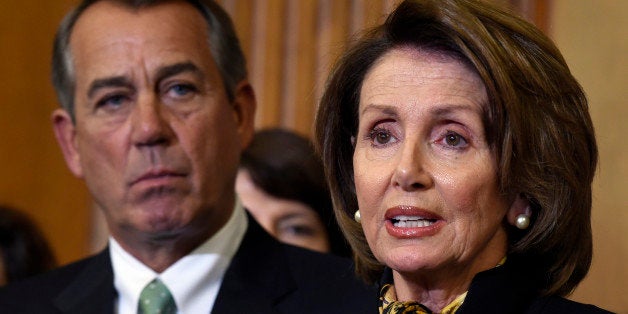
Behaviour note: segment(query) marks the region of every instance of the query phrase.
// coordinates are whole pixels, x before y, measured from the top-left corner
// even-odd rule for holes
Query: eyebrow
[[[453,112],[460,111],[470,111],[476,113],[482,114],[484,110],[480,109],[478,110],[477,108],[466,105],[458,104],[443,104],[436,108],[429,109],[429,114],[435,116],[445,116]],[[395,106],[375,104],[369,104],[361,111],[361,115],[368,111],[373,110],[380,111],[388,115],[395,116],[398,114]]]
[[[88,89],[88,93],[87,94],[89,99],[93,98],[94,95],[99,89],[113,87],[120,87],[133,88],[132,84],[127,77],[123,76],[112,76],[114,77],[109,77],[95,80],[91,83]]]
[[[157,70],[156,77],[156,81],[158,82],[166,78],[177,75],[182,73],[189,72],[201,79],[204,78],[203,72],[200,69],[200,68],[193,63],[188,61],[189,62],[182,62],[162,67]]]
[[[278,221],[282,221],[291,220],[297,218],[309,218],[309,216],[307,214],[299,212],[295,212],[297,213],[291,213],[280,216],[279,217]]]
[[[445,104],[436,108],[432,109],[429,111],[431,115],[438,116],[445,116],[453,112],[460,111],[468,111],[476,113],[482,114],[483,110],[481,105],[479,110],[476,108],[472,106],[465,105],[459,104]]]
[[[396,107],[388,105],[374,104],[367,104],[360,113],[360,115],[362,115],[367,112],[373,110],[385,113],[385,114],[390,115],[396,116],[397,115],[397,111]]]
[[[310,220],[311,216],[305,213],[301,212],[296,212],[294,213],[284,214],[280,216],[277,220],[279,222],[291,221],[295,219],[303,219]],[[308,209],[308,211],[313,211],[314,215],[319,216],[314,210],[315,209]]]

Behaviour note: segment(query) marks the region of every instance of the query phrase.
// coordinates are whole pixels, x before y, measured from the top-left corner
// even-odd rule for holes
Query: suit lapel
[[[113,274],[108,247],[104,251],[93,257],[91,262],[79,273],[74,281],[68,286],[54,299],[54,303],[62,313],[70,314],[77,313],[105,313],[109,314],[113,313],[113,303],[116,293],[113,284]]]
[[[212,312],[216,314],[225,313],[276,313],[275,306],[281,299],[296,289],[296,285],[290,274],[289,267],[282,245],[269,235],[247,213],[249,226],[241,244],[226,272]]]
[[[269,235],[247,213],[249,226],[241,244],[226,272],[213,309],[211,313],[277,313],[276,306],[281,299],[297,289],[289,270],[289,265],[282,245]],[[113,284],[113,272],[108,248],[91,259],[90,263],[77,276],[75,280],[63,290],[59,294],[53,301],[56,307],[64,314],[95,313],[113,313],[113,305],[116,294]]]

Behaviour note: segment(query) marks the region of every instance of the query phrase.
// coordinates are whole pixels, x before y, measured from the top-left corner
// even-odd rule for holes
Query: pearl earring
[[[530,216],[527,214],[521,214],[516,217],[515,226],[519,229],[524,230],[528,228],[530,224]]]
[[[361,223],[361,217],[360,212],[361,211],[357,210],[354,215],[354,219],[357,223]]]

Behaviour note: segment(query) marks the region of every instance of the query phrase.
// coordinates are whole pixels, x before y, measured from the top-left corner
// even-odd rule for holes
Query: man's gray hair
[[[218,68],[225,87],[227,96],[230,101],[234,100],[236,86],[239,82],[247,77],[246,62],[231,20],[227,13],[216,3],[211,0],[184,0],[200,11],[206,22],[209,36],[208,42],[211,53]],[[69,43],[73,28],[77,20],[88,7],[97,2],[105,0],[84,0],[73,10],[66,15],[59,27],[55,37],[52,60],[52,81],[61,107],[69,113],[74,122],[75,119],[74,104],[75,81],[72,55]],[[107,0],[122,4],[134,9],[165,3],[169,0]]]

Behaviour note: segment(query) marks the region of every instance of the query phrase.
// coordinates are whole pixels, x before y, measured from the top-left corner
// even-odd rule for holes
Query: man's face
[[[182,2],[171,2],[134,10],[106,1],[101,1],[88,8],[76,23],[70,41],[76,85],[74,97],[75,103],[76,125],[72,124],[66,112],[59,110],[53,115],[56,133],[71,171],[85,181],[98,206],[103,209],[112,235],[122,243],[136,238],[155,239],[210,236],[225,223],[232,211],[234,200],[233,186],[241,149],[248,144],[252,131],[252,117],[255,106],[251,88],[244,82],[239,85],[233,103],[228,101],[221,77],[210,53],[206,24],[202,16],[191,6]]]

